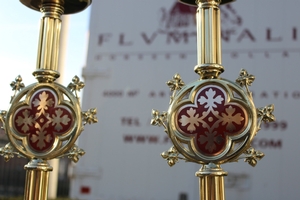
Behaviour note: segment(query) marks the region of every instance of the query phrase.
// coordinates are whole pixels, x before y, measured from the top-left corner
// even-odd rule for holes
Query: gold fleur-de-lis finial
[[[167,84],[169,86],[171,91],[178,90],[180,90],[185,84],[182,80],[180,75],[179,74],[175,74],[173,77],[173,79],[168,81]]]
[[[69,152],[60,156],[60,157],[64,157],[66,156],[74,162],[77,163],[79,161],[80,157],[82,157],[85,153],[85,151],[77,146],[78,145],[74,145],[69,151]]]
[[[5,123],[7,111],[4,110],[0,110],[0,121],[3,123]]]
[[[173,145],[169,150],[165,151],[162,153],[161,154],[162,158],[166,160],[167,160],[169,166],[171,167],[175,165],[178,161],[179,157],[178,158],[179,154],[175,147]]]
[[[14,155],[17,155],[17,157],[23,157],[22,155],[17,152],[16,152],[15,148],[10,144],[12,143],[9,143],[7,144],[3,147],[0,148],[0,155],[3,156],[5,161],[7,162],[12,158],[14,158]]]
[[[15,96],[17,92],[24,88],[25,86],[23,82],[22,83],[22,78],[19,74],[15,79],[15,81],[12,81],[10,85],[11,86],[13,91],[14,91],[14,95],[12,96],[11,97],[10,103],[11,103]]]
[[[272,122],[276,120],[274,114],[273,115],[274,108],[274,104],[271,104],[262,108],[258,108],[257,110],[257,114],[260,119],[258,123],[258,129],[260,129],[262,121],[266,122],[264,123]]]
[[[153,109],[152,112],[152,117],[153,117],[150,123],[151,125],[156,126],[162,126],[166,129],[164,130],[167,131],[167,128],[164,122],[167,120],[167,112],[164,112],[160,113],[160,111]]]
[[[248,87],[248,86],[252,86],[251,85],[254,81],[255,80],[255,76],[251,74],[247,74],[249,73],[244,69],[241,69],[239,76],[236,80],[236,84],[237,82],[241,87],[245,87],[249,95],[249,96],[253,96],[252,95]]]
[[[83,118],[83,123],[84,121],[83,125],[95,123],[99,122],[98,121],[98,120],[96,116],[97,112],[97,109],[96,108],[92,108],[92,109],[87,110],[89,111],[82,112]]]
[[[69,83],[68,88],[69,89],[73,92],[75,92],[75,93],[76,98],[80,98],[78,96],[78,92],[82,89],[83,89],[85,85],[84,82],[80,81],[79,77],[78,76],[74,76],[71,83]]]
[[[180,75],[178,73],[174,75],[172,80],[167,81],[167,83],[166,83],[169,87],[172,92],[173,90],[173,93],[171,97],[170,98],[170,104],[171,104],[175,96],[177,90],[181,90],[181,89],[185,84],[182,80]]]
[[[243,154],[246,154],[246,156],[244,160],[246,162],[252,166],[253,167],[255,167],[257,163],[257,161],[261,160],[265,155],[264,154],[264,153],[258,150],[256,150],[252,147],[251,147]]]

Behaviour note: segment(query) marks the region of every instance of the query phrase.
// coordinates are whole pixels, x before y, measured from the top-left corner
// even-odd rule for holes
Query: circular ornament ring
[[[57,83],[35,83],[23,89],[13,100],[9,112],[8,110],[5,126],[10,128],[7,129],[8,137],[12,145],[23,155],[29,158],[38,158],[47,160],[55,158],[69,150],[73,146],[83,129],[82,126],[81,111],[79,103],[76,97],[67,89],[63,86]]]
[[[189,160],[197,163],[204,164],[212,162],[218,164],[233,161],[248,148],[256,132],[256,123],[257,119],[256,110],[251,97],[237,84],[225,79],[206,79],[197,81],[189,84],[184,87],[177,93],[170,106],[168,112],[168,130],[171,139],[177,150]]]

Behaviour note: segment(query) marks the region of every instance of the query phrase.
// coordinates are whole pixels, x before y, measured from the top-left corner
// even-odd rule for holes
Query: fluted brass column
[[[32,74],[41,82],[54,81],[53,78],[58,78],[59,74],[57,70],[58,68],[59,45],[60,43],[61,21],[61,16],[64,12],[64,8],[61,4],[61,2],[46,3],[42,4],[41,12],[44,14],[41,20],[40,31],[40,36],[38,46],[38,51],[36,71]],[[49,74],[48,75],[45,80],[45,74]]]
[[[195,68],[195,72],[199,74],[203,78],[214,78],[218,77],[221,72],[225,71],[222,65],[221,48],[221,37],[220,12],[219,5],[222,0],[198,0],[198,7],[196,16],[197,26],[197,34],[198,64]],[[210,70],[211,73],[207,73],[207,70]]]
[[[24,200],[40,200],[47,199],[48,195],[48,184],[50,172],[52,171],[52,167],[46,161],[39,159],[33,159],[24,167],[26,171],[26,179],[24,193]]]
[[[227,172],[224,172],[222,168],[219,166],[211,163],[207,165],[203,165],[201,169],[195,174],[199,178],[199,182],[200,190],[199,188],[200,196],[200,200],[225,200],[224,178],[227,174]]]

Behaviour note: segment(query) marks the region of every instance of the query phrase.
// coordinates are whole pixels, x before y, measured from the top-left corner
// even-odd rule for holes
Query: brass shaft
[[[197,31],[198,37],[197,35],[198,41],[197,46],[198,52],[198,65],[205,64],[222,64],[221,56],[221,52],[220,21],[220,13],[218,5],[213,1],[212,1],[208,3],[201,3],[197,11]]]
[[[196,176],[199,177],[199,186],[200,200],[225,200],[224,180],[224,176],[226,176],[228,172],[224,172],[220,167],[221,166],[212,164],[207,164],[209,165],[204,165],[197,173],[196,171]]]
[[[51,170],[52,172],[52,168],[46,161],[39,159],[33,159],[24,167],[26,171],[26,176],[24,194],[24,200],[47,200],[48,194],[48,189],[49,175]]]
[[[221,33],[220,12],[219,5],[221,0],[198,0],[198,7],[196,16],[197,22],[197,37],[198,63],[195,68],[195,72],[199,74],[201,78],[205,79],[212,78],[216,78],[225,70],[222,66],[221,45]]]
[[[64,11],[64,9],[60,3],[47,3],[42,5],[41,11],[43,14],[41,21],[39,42],[38,45],[38,51],[36,71],[33,72],[33,75],[41,82],[52,82],[59,77],[58,67],[59,53],[60,36],[61,28],[61,20],[60,18]]]

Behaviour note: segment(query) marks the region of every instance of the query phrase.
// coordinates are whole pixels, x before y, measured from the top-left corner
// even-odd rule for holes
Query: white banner
[[[197,62],[196,47],[195,8],[186,6],[173,0],[155,1],[130,0],[124,1],[99,1],[93,1],[90,23],[90,36],[86,68],[82,70],[86,85],[83,97],[83,109],[97,107],[99,124],[87,127],[78,144],[87,152],[74,168],[71,192],[71,198],[98,200],[189,200],[198,199],[199,191],[198,178],[193,175],[201,166],[191,163],[179,162],[171,169],[159,154],[173,145],[161,127],[150,126],[152,108],[164,111],[168,110],[170,92],[166,82],[172,78],[175,73],[179,73],[185,83],[195,81],[199,76],[192,71]],[[271,124],[265,124],[252,143],[256,149],[263,151],[266,155],[254,168],[244,162],[225,164],[221,167],[230,173],[225,179],[226,195],[227,199],[240,199],[247,200],[262,199],[267,200],[298,199],[300,192],[297,188],[300,177],[297,167],[300,163],[299,148],[300,137],[298,133],[298,123],[300,92],[298,79],[300,55],[300,15],[299,11],[300,1],[294,0],[287,2],[276,0],[270,1],[247,1],[239,0],[234,3],[222,6],[222,30],[223,64],[225,71],[221,77],[235,81],[242,67],[257,77],[252,86],[256,107],[262,107],[274,102],[277,121]]]

